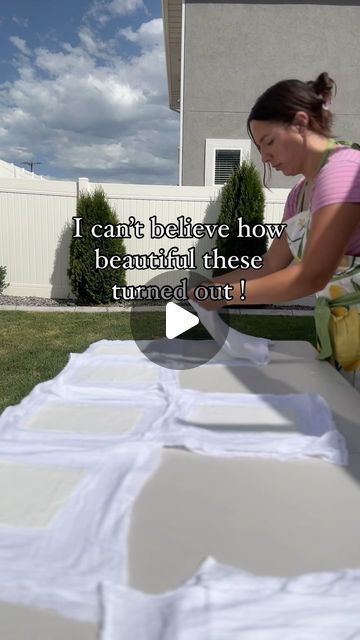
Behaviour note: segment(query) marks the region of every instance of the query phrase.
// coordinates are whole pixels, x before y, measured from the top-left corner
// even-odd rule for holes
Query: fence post
[[[79,177],[77,181],[77,201],[78,201],[81,194],[82,193],[88,193],[89,191],[89,179],[85,177]]]

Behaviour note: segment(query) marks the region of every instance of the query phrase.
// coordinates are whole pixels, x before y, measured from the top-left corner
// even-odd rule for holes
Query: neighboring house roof
[[[169,105],[172,110],[180,111],[180,95],[181,73],[181,40],[182,18],[182,0],[162,0],[162,8],[164,29],[165,47],[167,71],[169,99]]]
[[[43,177],[27,170],[23,168],[17,166],[12,163],[10,163],[0,160],[0,178],[29,178],[41,180],[43,179]]]

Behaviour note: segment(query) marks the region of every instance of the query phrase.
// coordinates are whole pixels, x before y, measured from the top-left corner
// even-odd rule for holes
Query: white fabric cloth
[[[266,457],[281,460],[296,458],[315,457],[340,465],[346,465],[348,458],[345,440],[337,430],[328,406],[322,398],[315,394],[260,395],[248,394],[204,393],[180,388],[176,382],[176,372],[172,371],[171,384],[161,392],[140,393],[136,386],[113,398],[109,389],[97,387],[95,397],[85,392],[78,397],[70,391],[74,373],[71,369],[69,377],[62,376],[62,385],[45,383],[39,385],[17,406],[7,408],[0,418],[0,436],[12,440],[36,442],[49,442],[80,447],[115,443],[150,442],[163,446],[182,446],[194,451],[212,455]],[[111,356],[112,366],[123,371],[122,356]],[[89,356],[90,367],[95,357],[101,370],[101,359],[109,356]],[[81,364],[85,370],[86,360],[85,354]]]
[[[188,582],[176,590],[158,595],[150,595],[125,587],[105,584],[103,589],[104,613],[101,640],[187,640],[293,640],[351,640],[360,639],[360,570],[305,574],[292,578],[258,576],[219,564],[210,557]]]
[[[36,386],[18,405],[7,408],[0,417],[0,437],[19,441],[63,443],[67,445],[82,446],[121,442],[142,442],[148,433],[162,432],[163,424],[169,409],[169,398],[164,394],[142,393],[140,399],[137,393],[128,391],[127,394],[119,394],[117,398],[108,397],[108,389],[102,398],[98,388],[96,398],[83,394],[78,399],[76,395],[67,392],[66,381],[63,381],[60,389],[61,395],[54,393],[54,387],[50,381]],[[55,389],[59,390],[55,384]]]
[[[130,356],[135,356],[140,357],[143,355],[140,349],[140,345],[145,347],[155,341],[152,340],[145,340],[141,341],[129,340],[114,340],[102,339],[91,344],[83,353],[87,355]]]
[[[6,477],[8,485],[0,487],[0,599],[43,607],[50,606],[62,614],[85,620],[99,620],[98,584],[104,580],[127,583],[127,536],[132,505],[145,482],[160,463],[160,448],[146,444],[78,449],[8,441],[1,440],[0,475]],[[33,491],[39,491],[40,495],[31,495]]]
[[[182,446],[194,451],[214,455],[265,457],[283,460],[294,458],[315,457],[340,465],[347,465],[348,455],[345,439],[337,430],[328,406],[322,397],[316,394],[259,395],[242,394],[205,393],[189,390],[171,390],[172,406],[167,415],[164,425],[165,443],[169,446]]]
[[[248,337],[256,344],[258,349],[256,358],[252,360],[253,352],[238,357],[236,348],[233,354],[230,348],[227,350],[219,348],[218,352],[214,347],[215,340],[198,340],[172,339],[162,338],[157,340],[137,341],[119,341],[101,340],[91,345],[84,353],[94,355],[106,355],[139,356],[141,352],[150,354],[152,361],[160,365],[165,365],[173,363],[175,369],[187,368],[191,362],[195,366],[203,364],[234,366],[254,366],[258,364],[256,360],[261,352],[263,339]],[[233,331],[234,340],[239,350],[239,342],[243,341],[244,334]],[[268,359],[265,357],[266,351],[264,348],[264,361]]]
[[[110,348],[110,353],[96,352],[95,345],[83,354],[72,354],[68,364],[56,378],[39,385],[17,407],[8,407],[0,418],[0,478],[4,479],[0,493],[0,599],[56,609],[59,613],[85,620],[97,620],[99,615],[98,587],[100,582],[127,584],[127,534],[131,508],[144,483],[158,466],[161,446],[183,446],[195,451],[216,455],[273,457],[279,459],[314,456],[339,464],[346,464],[346,450],[343,438],[336,430],[327,406],[321,398],[307,394],[285,396],[242,394],[209,394],[180,389],[177,372],[149,362],[144,356],[131,353],[132,345],[125,345],[124,354],[117,340],[114,345],[103,343],[96,348]]]
[[[264,365],[269,363],[270,359],[269,348],[271,341],[267,339],[250,336],[237,331],[230,327],[225,323],[217,312],[206,310],[194,301],[188,300],[196,312],[201,322],[217,343],[221,345],[221,350],[217,357],[234,358],[252,362],[257,365]]]
[[[64,397],[90,397],[94,399],[103,398],[117,398],[121,396],[129,397],[129,394],[143,396],[145,390],[148,397],[152,396],[156,397],[171,385],[177,382],[176,371],[159,366],[149,361],[144,355],[132,356],[93,355],[86,352],[82,354],[70,354],[69,362],[61,372],[53,379],[52,392]]]

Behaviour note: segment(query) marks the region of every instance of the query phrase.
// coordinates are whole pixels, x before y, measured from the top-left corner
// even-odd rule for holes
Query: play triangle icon
[[[175,338],[195,326],[199,323],[199,318],[195,315],[185,310],[175,303],[170,302],[166,304],[166,336],[169,340]]]

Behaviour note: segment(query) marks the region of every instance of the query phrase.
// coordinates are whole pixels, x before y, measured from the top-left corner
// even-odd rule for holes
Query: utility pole
[[[27,161],[23,161],[25,162],[21,162],[21,164],[26,165],[30,167],[30,171],[33,172],[33,167],[34,165],[38,165],[42,164],[41,162]]]

